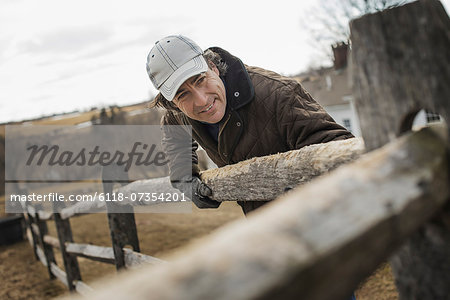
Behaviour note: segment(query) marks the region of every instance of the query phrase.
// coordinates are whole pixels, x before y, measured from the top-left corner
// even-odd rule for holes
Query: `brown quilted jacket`
[[[219,139],[217,144],[205,129],[203,124],[189,118],[180,112],[168,111],[162,119],[162,125],[192,125],[192,136],[205,150],[210,158],[220,167],[255,157],[273,154],[301,148],[307,145],[321,143],[353,137],[351,133],[336,123],[314,99],[303,88],[296,80],[282,76],[276,73],[256,67],[246,66],[237,58],[219,47],[210,49],[219,54],[228,65],[228,70],[224,78],[227,98],[227,109],[219,128]],[[175,151],[171,145],[175,144],[168,137],[163,143],[170,160],[170,171],[172,179],[180,178],[192,171],[185,168],[177,168]],[[262,205],[262,202],[240,202],[245,214]],[[197,158],[194,151],[192,158],[195,173],[196,169]],[[197,146],[194,141],[192,150],[196,151]]]

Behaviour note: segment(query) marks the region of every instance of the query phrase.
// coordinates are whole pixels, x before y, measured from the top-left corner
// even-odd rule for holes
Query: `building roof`
[[[348,104],[345,98],[352,95],[352,91],[350,87],[350,82],[348,69],[347,67],[337,70],[332,67],[313,71],[296,76],[293,78],[301,83],[304,88],[311,94],[316,101],[324,107],[338,105]]]

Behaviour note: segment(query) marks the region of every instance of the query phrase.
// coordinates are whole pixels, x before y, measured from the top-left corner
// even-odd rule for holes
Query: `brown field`
[[[71,113],[53,116],[54,117],[45,117],[32,120],[26,121],[28,124],[39,125],[73,125],[85,122],[91,120],[91,118],[99,115],[100,111],[99,109],[95,109],[86,112],[78,113]],[[123,111],[126,112],[143,109],[149,106],[147,103],[140,103],[136,104],[122,107],[119,108]],[[106,107],[106,112],[109,113],[110,109]],[[19,124],[23,122],[18,122],[14,124]],[[4,130],[0,130],[0,133],[5,131]],[[4,124],[0,126],[4,128]]]

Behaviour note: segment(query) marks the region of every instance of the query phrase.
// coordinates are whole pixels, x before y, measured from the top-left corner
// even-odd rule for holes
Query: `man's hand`
[[[173,181],[172,185],[183,193],[188,194],[186,195],[191,195],[191,199],[198,208],[217,208],[220,206],[221,202],[216,201],[209,198],[212,194],[212,190],[204,183],[200,179],[198,176],[192,176],[188,176],[183,178],[179,181]]]

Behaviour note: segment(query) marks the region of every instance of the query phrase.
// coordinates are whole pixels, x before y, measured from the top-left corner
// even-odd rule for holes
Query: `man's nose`
[[[202,107],[208,104],[208,96],[203,90],[199,89],[195,89],[194,93],[193,91],[194,101],[194,105],[198,107]]]

